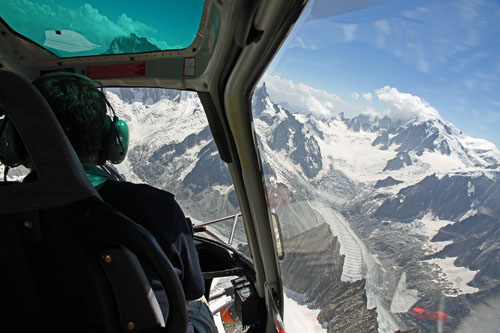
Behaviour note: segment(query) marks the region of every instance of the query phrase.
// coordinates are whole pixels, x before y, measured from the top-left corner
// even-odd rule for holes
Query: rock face
[[[407,222],[420,217],[425,212],[430,211],[438,217],[455,222],[441,229],[433,238],[433,242],[451,241],[452,243],[432,256],[437,258],[458,257],[454,263],[457,267],[465,267],[472,270],[480,270],[469,285],[481,288],[490,288],[499,284],[500,270],[500,222],[498,205],[500,182],[498,176],[493,179],[484,176],[474,177],[467,175],[444,176],[440,179],[435,175],[431,175],[415,185],[402,189],[394,199],[386,199],[373,215],[381,220]],[[469,211],[474,211],[474,215],[461,219],[459,218]]]
[[[412,161],[410,156],[409,156],[408,152],[398,152],[397,156],[394,158],[388,161],[386,166],[383,170],[383,171],[394,170],[398,170],[407,166],[412,165]]]
[[[371,309],[366,309],[365,280],[363,279],[355,282],[345,282],[341,281],[332,285],[324,291],[324,293],[320,299],[329,303],[321,311],[318,317],[319,322],[328,322],[328,332],[378,332],[377,314],[375,308]]]
[[[477,287],[484,288],[494,287],[499,284],[498,278],[500,275],[500,241],[500,219],[482,214],[477,214],[454,224],[451,224],[441,229],[437,235],[433,238],[433,241],[454,241],[434,256],[439,258],[452,257],[457,257],[455,264],[457,266],[464,266],[474,270],[481,270],[476,275],[470,284]]]
[[[318,226],[289,239],[284,243],[286,256],[282,263],[282,270],[284,277],[284,282],[287,287],[299,293],[308,293],[308,300],[314,300],[332,283],[339,282],[342,274],[342,269],[344,262],[344,256],[339,254],[340,246],[336,237],[333,236],[327,224],[323,224]],[[311,280],[311,277],[322,277],[314,280]]]
[[[382,180],[377,181],[374,187],[376,189],[384,187],[387,187],[395,185],[402,183],[402,181],[397,180],[390,176],[388,176],[388,177]]]
[[[498,216],[500,210],[497,206],[498,199],[500,194],[500,181],[484,176],[458,175],[439,177],[434,174],[427,177],[415,185],[404,188],[398,192],[397,196],[391,199],[387,199],[377,210],[373,216],[380,219],[404,221],[410,221],[421,216],[423,212],[431,211],[441,219],[456,220],[462,216],[471,209],[474,209],[476,204],[480,202],[482,207],[489,211],[489,215]]]
[[[302,122],[298,121],[296,117],[286,110],[276,104],[272,104],[267,93],[265,84],[255,92],[254,107],[255,114],[269,126],[274,127],[273,133],[270,137],[264,138],[271,149],[275,151],[285,151],[290,157],[295,165],[299,165],[307,178],[314,178],[323,167],[322,163],[323,159],[317,140],[315,138]],[[275,114],[265,113],[267,107],[271,107]],[[321,132],[312,125],[315,134],[321,137]],[[275,127],[272,123],[276,123]]]
[[[282,273],[284,285],[296,292],[305,294],[307,300],[313,307],[321,309],[318,319],[322,324],[327,323],[328,332],[377,332],[378,328],[376,309],[366,309],[365,279],[354,282],[347,282],[341,281],[342,269],[344,262],[344,256],[339,253],[340,245],[337,238],[333,236],[327,224],[323,224],[286,240],[285,247],[286,256],[282,263]]]

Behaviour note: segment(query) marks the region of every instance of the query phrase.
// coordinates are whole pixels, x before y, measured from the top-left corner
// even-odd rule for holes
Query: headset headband
[[[84,75],[78,74],[79,73],[67,72],[51,72],[41,76],[34,81],[33,82],[33,83],[36,87],[38,83],[43,81],[46,79],[54,77],[57,78],[62,78],[66,77],[67,78],[71,78],[80,79],[88,82],[92,84],[97,83],[102,87],[102,86],[99,81],[95,81]]]

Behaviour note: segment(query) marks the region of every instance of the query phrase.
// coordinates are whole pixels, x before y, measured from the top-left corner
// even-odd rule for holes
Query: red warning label
[[[134,63],[113,65],[95,66],[87,66],[87,76],[92,79],[122,78],[127,77],[131,77],[144,76],[146,72],[145,67],[146,69],[145,62],[140,63]]]

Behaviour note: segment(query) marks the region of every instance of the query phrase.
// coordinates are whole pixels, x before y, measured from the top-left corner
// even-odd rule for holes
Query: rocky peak
[[[345,119],[345,122],[349,129],[355,132],[358,132],[362,130],[365,131],[373,131],[375,126],[376,127],[371,116],[365,114],[361,114],[351,119]]]
[[[176,91],[178,90],[167,89],[135,88],[106,88],[106,90],[115,94],[123,101],[128,103],[139,102],[145,105],[152,105],[158,102],[163,99],[168,99],[175,102],[179,102],[189,96],[193,96],[193,92]]]
[[[132,33],[128,36],[122,36],[114,38],[109,47],[103,54],[112,54],[135,53],[148,52],[157,51],[161,50],[155,45],[151,43],[144,37],[138,37],[136,34]]]
[[[377,181],[374,187],[376,189],[380,188],[393,186],[398,184],[402,183],[402,181],[394,179],[393,177],[389,176],[387,178],[380,180]]]
[[[386,167],[382,171],[398,170],[405,167],[413,164],[410,156],[408,152],[401,151],[397,153],[396,157],[395,157],[387,162]]]
[[[263,82],[262,86],[256,89],[254,93],[253,97],[256,101],[259,100],[264,100],[269,97],[269,96],[265,82]]]
[[[364,131],[374,132],[384,130],[389,131],[393,130],[402,125],[403,122],[401,120],[393,119],[387,116],[382,117],[365,114],[361,114],[355,117],[346,119],[343,112],[339,114],[339,119],[345,123],[349,129],[355,132]]]

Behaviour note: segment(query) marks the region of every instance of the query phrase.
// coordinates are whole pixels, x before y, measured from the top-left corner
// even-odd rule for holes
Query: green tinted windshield
[[[106,54],[118,54],[147,52],[165,50],[183,49],[189,46],[194,40],[200,24],[204,4],[204,0],[162,1],[149,0],[135,1],[121,1],[115,0],[99,1],[89,0],[85,1],[73,0],[0,0],[0,16],[16,31],[60,57],[70,57]]]

